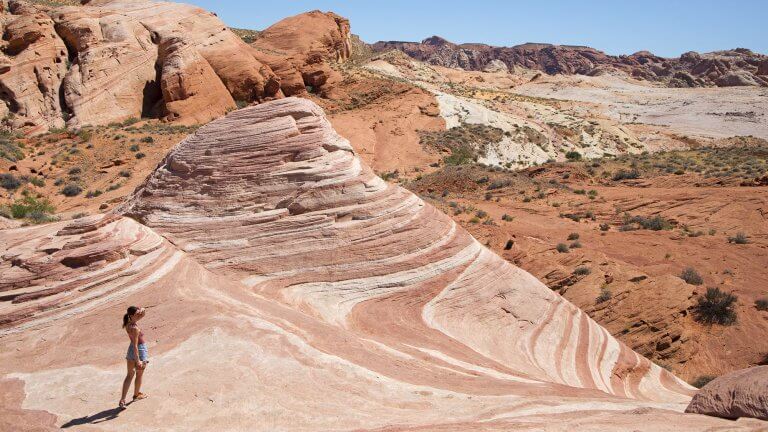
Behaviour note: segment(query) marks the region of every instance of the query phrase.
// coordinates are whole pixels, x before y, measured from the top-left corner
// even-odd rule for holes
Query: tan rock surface
[[[764,420],[768,420],[768,366],[761,366],[753,368],[740,370],[717,378],[702,388],[694,397],[686,409],[686,413],[695,413],[733,419],[744,417],[758,418]]]
[[[18,288],[3,293],[30,300],[22,303],[3,297],[0,312],[11,319],[0,329],[2,396],[20,430],[51,426],[50,413],[56,416],[55,425],[82,429],[125,430],[174,428],[245,430],[559,430],[578,423],[582,430],[703,430],[725,426],[734,430],[759,430],[760,422],[722,420],[681,413],[693,389],[619,343],[583,313],[529,275],[490,252],[444,214],[403,189],[379,180],[356,156],[348,142],[335,133],[316,104],[291,97],[238,111],[206,126],[177,146],[122,210],[147,225],[113,215],[1,232],[3,281],[8,273]],[[149,313],[142,325],[153,353],[144,388],[151,396],[120,413],[114,411],[127,340],[118,323],[127,304],[147,305]]]

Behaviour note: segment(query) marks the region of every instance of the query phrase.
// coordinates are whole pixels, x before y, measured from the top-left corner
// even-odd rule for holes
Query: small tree
[[[727,293],[715,287],[709,287],[705,294],[697,299],[697,303],[694,307],[694,317],[697,321],[708,324],[730,325],[736,322],[737,316],[736,312],[734,308],[738,298],[731,293]]]

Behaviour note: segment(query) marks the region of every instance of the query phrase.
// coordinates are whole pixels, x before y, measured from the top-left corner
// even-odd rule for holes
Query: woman
[[[130,345],[126,356],[127,364],[127,374],[124,380],[122,390],[122,396],[119,403],[119,408],[125,408],[127,404],[125,400],[132,380],[135,374],[135,381],[133,401],[146,398],[147,396],[140,392],[142,381],[142,377],[148,361],[148,351],[144,341],[144,337],[143,333],[136,323],[145,316],[146,309],[132,306],[127,309],[127,313],[123,316],[123,328],[127,331],[130,341]]]

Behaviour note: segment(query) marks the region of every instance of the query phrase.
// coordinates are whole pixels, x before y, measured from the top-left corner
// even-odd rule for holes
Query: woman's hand
[[[139,369],[144,369],[146,366],[146,362],[140,360],[136,362],[136,367]]]

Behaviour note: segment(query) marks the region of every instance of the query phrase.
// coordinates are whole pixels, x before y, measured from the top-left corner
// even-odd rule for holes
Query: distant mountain
[[[659,82],[671,87],[750,86],[768,86],[768,56],[756,53],[744,48],[701,54],[689,51],[678,58],[663,58],[644,50],[630,55],[613,56],[590,47],[539,43],[528,43],[511,47],[498,47],[477,43],[456,44],[438,36],[433,36],[420,42],[382,41],[371,45],[375,51],[399,50],[414,58],[431,64],[468,70],[484,70],[490,66],[495,68],[500,61],[510,69],[521,67],[541,71],[550,75],[561,74],[599,75],[609,70],[620,70],[638,79]]]

